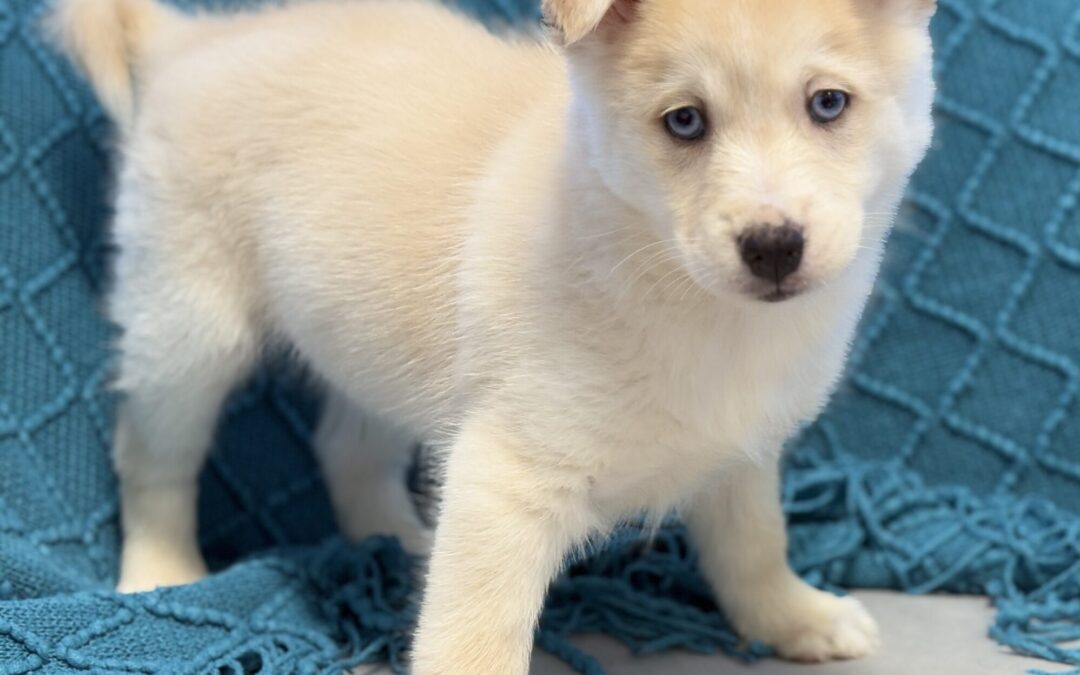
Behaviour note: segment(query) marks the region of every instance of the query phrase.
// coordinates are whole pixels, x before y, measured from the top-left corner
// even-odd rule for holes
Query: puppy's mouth
[[[755,284],[747,290],[747,294],[757,301],[773,304],[781,303],[797,297],[807,290],[808,284],[801,280],[791,279],[778,283],[767,283]]]
[[[778,286],[772,290],[758,296],[761,301],[768,303],[780,303],[799,295],[799,290],[785,288]]]

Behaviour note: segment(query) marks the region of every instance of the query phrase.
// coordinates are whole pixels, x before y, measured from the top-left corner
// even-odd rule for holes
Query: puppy
[[[930,0],[545,0],[550,40],[501,39],[440,5],[413,0],[313,1],[248,13],[188,16],[148,0],[61,0],[51,24],[58,40],[83,67],[118,128],[120,164],[113,230],[118,250],[109,312],[122,329],[118,383],[125,395],[114,436],[124,535],[120,590],[135,591],[192,581],[205,573],[196,543],[196,482],[222,401],[268,344],[287,344],[336,392],[323,433],[332,492],[354,537],[378,528],[401,534],[415,550],[426,546],[399,490],[379,485],[408,461],[383,440],[372,456],[349,444],[361,431],[354,407],[388,420],[372,435],[433,441],[446,452],[445,485],[413,656],[415,673],[524,674],[546,587],[568,553],[633,514],[683,514],[721,606],[742,635],[774,645],[783,657],[811,661],[861,657],[876,647],[876,625],[858,603],[810,588],[788,568],[777,468],[781,446],[801,422],[815,418],[838,378],[853,331],[875,278],[883,241],[902,190],[931,138]],[[397,506],[372,506],[371,493]]]

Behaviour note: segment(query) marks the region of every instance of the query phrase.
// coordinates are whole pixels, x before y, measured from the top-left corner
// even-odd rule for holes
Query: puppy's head
[[[642,213],[657,237],[672,241],[688,274],[710,293],[769,301],[782,300],[834,280],[861,256],[874,256],[907,178],[930,143],[932,86],[928,24],[935,0],[544,0],[545,15],[566,47],[574,92],[573,125],[591,163],[609,189]]]

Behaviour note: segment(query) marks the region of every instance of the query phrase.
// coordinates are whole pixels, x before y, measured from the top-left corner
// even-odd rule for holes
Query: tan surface
[[[1020,675],[1030,668],[1042,667],[1054,673],[1065,668],[1037,660],[1019,657],[1004,649],[986,635],[994,611],[985,598],[932,596],[914,597],[885,592],[859,592],[859,596],[879,621],[885,643],[877,655],[867,660],[813,666],[792,664],[771,660],[747,666],[721,656],[701,656],[682,653],[636,658],[619,644],[607,638],[596,636],[583,637],[576,642],[599,659],[611,675],[932,675],[942,673],[953,675]],[[537,654],[531,675],[563,675],[573,672],[547,654]]]
[[[886,642],[878,654],[868,660],[820,665],[799,665],[770,660],[747,666],[722,656],[705,656],[683,653],[671,653],[639,658],[611,639],[601,636],[585,636],[576,640],[577,644],[599,659],[609,675],[935,675],[1021,675],[1031,668],[1043,668],[1052,673],[1068,669],[1058,665],[1016,656],[986,636],[994,611],[985,598],[938,596],[914,597],[893,593],[876,591],[857,593],[879,621]],[[538,651],[530,675],[568,675],[573,672],[553,657]],[[383,675],[389,672],[385,667],[356,670],[357,675]]]

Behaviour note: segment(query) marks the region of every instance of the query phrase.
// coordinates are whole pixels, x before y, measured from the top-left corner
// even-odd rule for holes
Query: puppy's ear
[[[542,0],[542,9],[545,22],[558,32],[565,46],[571,45],[596,32],[617,31],[633,20],[636,13],[639,0]]]

